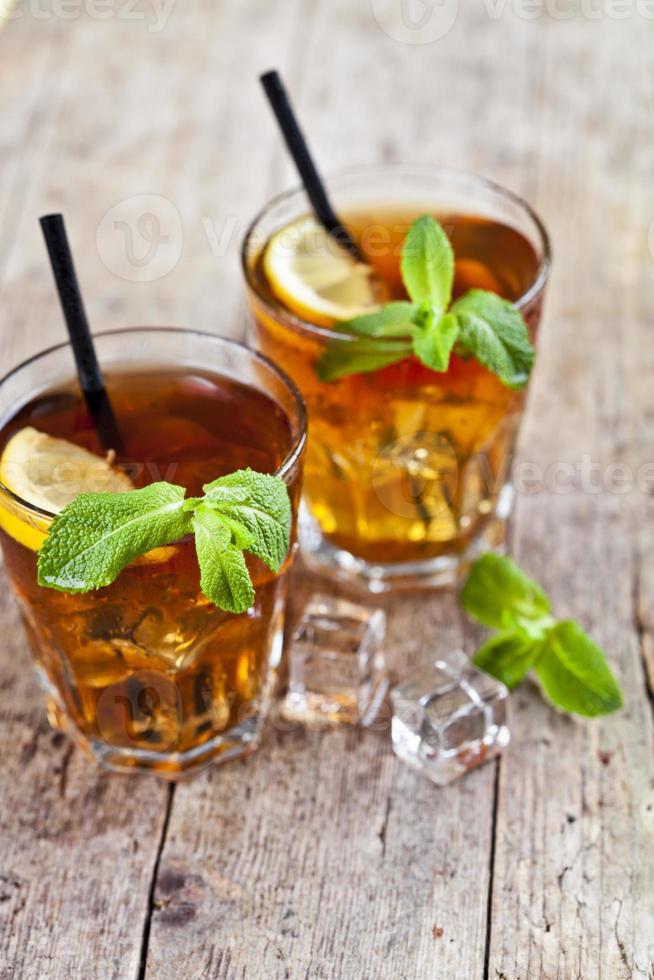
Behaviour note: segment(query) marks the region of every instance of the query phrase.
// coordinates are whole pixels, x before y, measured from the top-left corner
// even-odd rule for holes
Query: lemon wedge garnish
[[[29,426],[18,431],[8,442],[0,459],[0,482],[22,500],[52,514],[57,514],[81,492],[123,492],[133,489],[132,481],[122,472],[112,467],[108,461],[66,440],[54,438]],[[49,523],[47,518],[32,513],[18,503],[5,496],[0,499],[0,526],[17,541],[34,551],[38,551],[46,536]]]
[[[373,312],[386,298],[380,295],[381,287],[372,268],[365,263],[358,261],[344,248],[311,216],[306,216],[287,226],[272,236],[267,245],[263,257],[263,270],[272,291],[286,308],[302,318],[320,326],[331,326],[334,322],[351,319],[356,316]]]

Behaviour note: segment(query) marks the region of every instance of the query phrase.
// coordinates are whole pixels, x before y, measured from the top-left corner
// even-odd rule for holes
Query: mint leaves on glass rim
[[[244,555],[246,551],[260,559],[275,573],[279,572],[289,552],[292,517],[290,498],[285,483],[278,477],[244,469],[219,478],[203,486],[204,496],[186,499],[186,489],[163,481],[141,489],[119,493],[82,493],[54,519],[38,556],[38,584],[69,593],[84,593],[110,585],[132,561],[154,549],[176,542],[193,534],[200,571],[200,589],[217,607],[235,614],[244,612],[253,605],[255,593]]]
[[[403,245],[401,264],[402,278],[409,300],[389,302],[377,311],[335,324],[334,331],[352,335],[356,339],[331,341],[317,364],[317,372],[322,381],[332,381],[348,375],[372,372],[413,355],[434,372],[448,371],[451,353],[474,358],[510,388],[518,389],[526,386],[534,361],[535,353],[524,318],[511,302],[490,291],[473,288],[452,303],[455,263],[452,246],[442,226],[430,215],[423,215],[412,223]]]

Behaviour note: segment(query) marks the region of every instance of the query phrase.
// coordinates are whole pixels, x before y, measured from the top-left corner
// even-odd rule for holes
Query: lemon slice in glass
[[[365,263],[358,261],[344,248],[311,216],[305,216],[287,226],[272,236],[267,245],[263,257],[263,271],[274,295],[287,309],[301,318],[319,326],[331,326],[336,322],[373,312],[386,299],[381,294],[383,289],[373,269]]]
[[[52,437],[31,427],[27,427],[18,431],[8,442],[0,459],[0,482],[22,500],[51,514],[57,514],[81,492],[123,492],[133,489],[133,484],[125,474],[111,466],[110,462],[68,441]],[[47,518],[32,513],[6,496],[0,498],[0,526],[15,539],[32,550],[37,551],[45,539],[49,522]]]

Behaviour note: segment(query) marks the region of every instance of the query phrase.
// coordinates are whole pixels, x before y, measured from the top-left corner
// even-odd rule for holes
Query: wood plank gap
[[[145,980],[147,965],[147,958],[152,920],[155,904],[155,895],[160,864],[167,837],[176,785],[170,782],[168,789],[165,814],[158,846],[153,866],[148,895],[148,901],[142,935],[140,959],[138,976],[137,980]]]
[[[651,666],[648,656],[647,645],[651,638],[648,629],[648,625],[643,613],[644,595],[643,597],[640,563],[636,562],[632,591],[633,613],[633,623],[643,669],[643,678],[644,686],[651,704],[654,710],[654,678],[651,671]]]
[[[488,890],[487,896],[486,931],[484,955],[483,980],[489,980],[491,944],[494,877],[496,848],[496,837],[498,821],[499,795],[501,757],[495,761],[495,767],[490,842]]]

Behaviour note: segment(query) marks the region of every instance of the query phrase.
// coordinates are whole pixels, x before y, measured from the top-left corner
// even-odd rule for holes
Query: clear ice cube
[[[510,737],[507,721],[508,690],[502,683],[476,669],[462,651],[453,651],[418,670],[390,693],[393,710],[392,731],[393,748],[397,756],[426,775],[438,785],[445,785],[471,769],[495,757],[508,745]]]
[[[384,612],[320,593],[312,597],[306,605],[287,652],[289,663],[289,681],[287,693],[281,707],[283,716],[291,721],[353,724],[366,722],[373,715],[386,679],[382,646],[385,634],[386,620]]]

